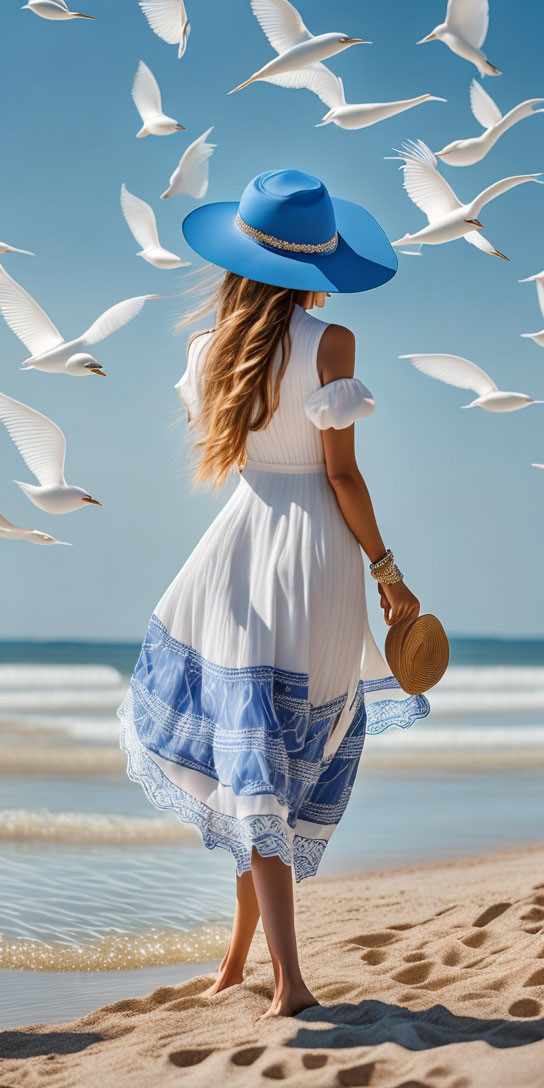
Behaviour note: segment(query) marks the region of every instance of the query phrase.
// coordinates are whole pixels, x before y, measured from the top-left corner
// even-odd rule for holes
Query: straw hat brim
[[[414,619],[405,619],[394,624],[388,632],[385,644],[385,655],[390,668],[403,690],[410,694],[421,694],[433,687],[444,676],[449,660],[449,643],[442,624],[434,615],[426,614]]]

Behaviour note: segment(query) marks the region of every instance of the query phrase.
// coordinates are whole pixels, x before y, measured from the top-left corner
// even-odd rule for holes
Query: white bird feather
[[[213,125],[188,147],[182,156],[179,163],[170,178],[168,189],[161,196],[161,200],[186,193],[197,199],[202,199],[207,191],[209,183],[209,160],[217,145],[205,142],[213,129]]]
[[[183,0],[139,0],[139,4],[151,28],[157,36],[169,44],[178,45],[178,60],[184,55],[190,31],[190,25]]]

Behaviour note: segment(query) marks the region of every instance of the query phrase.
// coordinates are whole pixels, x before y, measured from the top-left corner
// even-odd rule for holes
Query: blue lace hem
[[[349,726],[335,751],[325,755],[326,745],[346,704],[347,692],[317,707],[308,700],[309,676],[267,666],[227,668],[206,660],[197,650],[174,639],[156,615],[152,617],[126,698],[117,712],[122,722],[121,743],[129,759],[129,776],[141,784],[154,806],[174,809],[182,821],[198,827],[207,848],[222,847],[233,853],[239,874],[249,869],[254,845],[262,856],[276,855],[294,868],[297,881],[316,872],[331,831],[343,815],[353,787],[367,733],[377,734],[394,725],[405,728],[430,711],[425,696],[406,696],[393,676],[369,681],[360,680],[349,708]],[[173,783],[161,770],[152,753],[231,790],[234,797],[271,796],[285,809],[285,820],[274,814],[239,818],[219,813]],[[296,832],[302,821],[328,828],[323,837],[309,838]],[[400,697],[380,699],[378,692],[396,689]]]
[[[286,822],[280,816],[268,814],[238,818],[217,812],[171,781],[146,751],[139,738],[131,716],[129,694],[120,709],[120,745],[127,757],[127,776],[142,786],[149,801],[157,808],[174,810],[181,822],[195,826],[201,834],[204,846],[209,849],[222,848],[228,850],[234,858],[238,877],[251,869],[251,854],[254,847],[262,857],[278,856],[287,865],[292,866],[296,882],[316,874],[328,840],[310,838],[291,831]]]

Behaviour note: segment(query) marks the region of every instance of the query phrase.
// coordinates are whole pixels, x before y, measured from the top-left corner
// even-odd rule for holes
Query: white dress
[[[121,745],[128,755],[128,775],[141,783],[154,805],[175,810],[182,821],[197,825],[208,848],[225,847],[234,855],[238,874],[249,869],[253,846],[264,856],[276,855],[293,867],[296,881],[315,874],[326,845],[347,806],[366,736],[393,725],[406,727],[430,710],[425,696],[408,696],[395,681],[371,634],[367,616],[363,559],[359,543],[346,525],[326,475],[321,429],[345,427],[374,410],[372,396],[359,379],[340,379],[322,387],[316,365],[319,341],[327,325],[296,305],[290,325],[291,353],[280,387],[280,403],[268,427],[247,435],[247,462],[235,490],[162,597],[153,613],[127,695],[118,712],[121,720]],[[192,340],[186,372],[176,387],[195,429],[201,401],[205,358],[212,331]]]

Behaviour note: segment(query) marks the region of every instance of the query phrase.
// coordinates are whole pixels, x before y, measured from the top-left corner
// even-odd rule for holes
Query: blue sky
[[[375,45],[355,47],[332,61],[351,101],[384,101],[430,93],[447,97],[357,133],[315,126],[326,110],[311,94],[258,84],[230,97],[225,93],[273,56],[246,0],[186,0],[193,28],[184,59],[152,33],[135,0],[81,0],[82,10],[96,16],[96,22],[49,23],[21,9],[18,0],[4,0],[0,17],[3,61],[0,72],[3,108],[0,237],[38,255],[4,258],[5,267],[43,306],[66,337],[77,335],[108,306],[129,295],[159,292],[164,296],[95,351],[108,374],[107,383],[18,370],[26,350],[0,320],[1,390],[55,418],[67,436],[67,479],[89,489],[104,504],[62,517],[48,516],[30,504],[11,479],[32,479],[3,428],[0,432],[0,512],[17,523],[42,528],[74,543],[70,550],[1,543],[0,637],[140,639],[151,611],[225,498],[192,492],[183,444],[185,424],[173,387],[184,369],[186,335],[173,335],[184,272],[161,272],[142,262],[118,206],[121,182],[155,206],[163,244],[191,259],[180,233],[181,218],[196,205],[191,197],[158,200],[184,148],[212,124],[216,146],[207,200],[236,199],[249,179],[266,168],[293,167],[321,176],[333,194],[365,204],[393,239],[423,226],[423,216],[404,193],[396,163],[384,159],[405,138],[422,138],[435,150],[451,140],[479,132],[467,99],[474,69],[440,44],[414,45],[442,18],[443,0],[385,0],[369,5],[353,0],[300,0],[299,10],[314,33],[336,30],[371,39]],[[376,396],[376,412],[356,428],[359,462],[372,493],[382,533],[426,611],[437,612],[451,634],[544,636],[544,585],[539,564],[544,526],[544,475],[528,466],[544,459],[544,409],[536,407],[505,416],[458,409],[470,396],[419,375],[399,354],[437,351],[464,355],[489,370],[500,386],[544,398],[544,352],[518,334],[543,327],[534,288],[516,281],[544,267],[544,189],[533,184],[511,192],[483,210],[486,234],[511,262],[489,258],[462,242],[425,249],[421,258],[400,257],[400,272],[390,285],[372,293],[334,298],[324,312],[327,320],[347,324],[357,333],[357,373]],[[544,14],[533,4],[530,19],[516,17],[510,0],[491,0],[491,23],[485,51],[505,75],[484,82],[504,112],[524,99],[544,94],[541,55]],[[464,199],[505,175],[544,170],[544,115],[521,122],[476,167],[443,170]],[[148,63],[161,83],[164,107],[188,129],[168,138],[135,139],[140,122],[129,93],[139,58]],[[379,641],[385,632],[370,583],[371,619]]]

